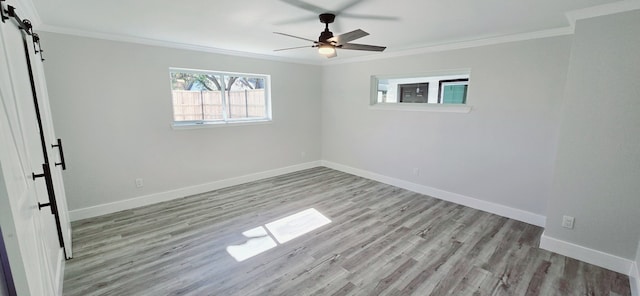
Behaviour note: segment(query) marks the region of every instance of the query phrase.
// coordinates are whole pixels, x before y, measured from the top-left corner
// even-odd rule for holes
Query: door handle
[[[56,148],[57,147],[59,151],[60,161],[59,163],[55,163],[54,162],[55,166],[61,165],[62,166],[62,170],[66,170],[66,163],[64,157],[62,142],[60,138],[57,139],[57,144],[51,144],[52,148]]]
[[[46,185],[49,201],[48,203],[38,203],[38,207],[40,211],[44,207],[50,207],[52,215],[54,215],[56,223],[57,233],[60,247],[64,249],[64,242],[62,234],[62,230],[60,224],[60,220],[55,195],[51,173],[48,163],[43,163],[42,166],[43,170],[43,174],[38,174],[32,173],[32,177],[34,181],[38,178],[44,177],[45,179]]]
[[[47,163],[42,164],[43,172],[42,174],[38,174],[32,173],[32,177],[34,181],[38,178],[44,177],[46,185],[49,201],[48,203],[39,203],[38,201],[38,206],[40,210],[44,207],[51,206],[51,211],[53,215],[57,215],[57,208],[55,200],[55,194],[53,186],[53,183],[50,170]]]
[[[43,203],[38,202],[38,209],[41,210],[42,210],[43,207],[46,207],[51,206],[51,202]],[[32,173],[32,177],[34,181],[38,178],[45,177],[46,180],[46,176],[45,173],[39,174]],[[48,186],[47,187],[47,191],[49,191]]]

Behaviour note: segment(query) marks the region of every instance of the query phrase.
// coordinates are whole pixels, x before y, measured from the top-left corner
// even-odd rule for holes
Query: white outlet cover
[[[571,216],[563,216],[562,225],[562,227],[570,229],[573,229],[574,225],[575,218]]]

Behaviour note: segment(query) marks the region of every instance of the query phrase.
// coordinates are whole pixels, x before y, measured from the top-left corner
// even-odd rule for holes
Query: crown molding
[[[98,39],[154,46],[195,51],[234,56],[291,63],[314,65],[320,65],[320,62],[307,60],[288,58],[270,55],[247,52],[197,45],[161,40],[138,37],[113,34],[80,30],[43,24],[36,30],[46,32],[70,35]]]
[[[321,61],[289,58],[270,55],[188,44],[163,40],[88,31],[42,24],[36,9],[31,0],[19,0],[24,4],[18,6],[26,11],[34,24],[39,24],[37,29],[41,31],[122,42],[196,51],[281,62],[321,66],[362,62],[452,50],[462,49],[506,43],[568,35],[574,34],[576,21],[578,20],[640,9],[640,0],[625,0],[572,11],[564,13],[570,25],[566,27],[545,30],[464,41],[460,41],[435,45],[425,45],[407,49],[402,49],[364,56]]]
[[[386,52],[372,55],[334,60],[318,61],[295,59],[262,54],[239,51],[196,45],[138,37],[120,35],[80,30],[43,24],[36,30],[47,32],[78,36],[90,38],[155,46],[196,51],[259,59],[301,64],[314,65],[327,65],[351,63],[385,59],[406,56],[435,52],[468,48],[527,40],[567,35],[573,34],[574,31],[572,27],[560,28],[526,33],[509,35],[475,40],[455,42],[438,45],[417,47],[410,49]]]
[[[41,31],[114,41],[189,50],[212,53],[259,59],[293,63],[313,65],[323,65],[340,64],[384,59],[405,56],[415,55],[427,53],[484,46],[512,42],[551,37],[574,34],[573,28],[569,27],[517,34],[467,41],[455,42],[432,46],[425,46],[404,50],[400,50],[365,56],[324,61],[314,61],[279,57],[270,55],[231,50],[159,40],[128,36],[95,32],[67,28],[48,25],[45,24],[40,26],[39,31]]]
[[[333,61],[327,61],[322,64],[330,65],[369,61],[407,56],[452,50],[469,48],[506,43],[559,36],[570,35],[574,33],[574,27],[566,27],[532,32],[494,37],[467,41],[454,42],[445,44],[418,47],[410,49],[387,52],[376,55],[371,55],[360,57],[356,57]]]
[[[566,17],[569,22],[571,27],[575,28],[576,21],[584,19],[602,16],[624,12],[640,9],[640,0],[624,0],[617,2],[594,6],[582,9],[570,11],[565,14]]]

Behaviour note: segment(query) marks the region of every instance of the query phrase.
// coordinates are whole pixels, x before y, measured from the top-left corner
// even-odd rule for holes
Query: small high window
[[[467,98],[470,75],[470,70],[466,69],[460,70],[451,70],[439,71],[415,75],[378,75],[372,76],[371,88],[372,87],[371,105],[376,109],[413,110],[438,111],[445,112],[470,112],[471,106],[467,105]]]
[[[443,104],[465,104],[466,102],[468,83],[469,79],[453,79],[449,80],[439,80],[439,90],[438,103]]]
[[[267,75],[182,69],[170,68],[170,73],[174,126],[187,125],[212,124],[243,122],[261,122],[271,120],[270,97],[269,87],[271,78]]]

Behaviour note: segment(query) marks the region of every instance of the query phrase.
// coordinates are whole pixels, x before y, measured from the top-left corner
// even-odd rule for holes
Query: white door
[[[24,35],[12,19],[0,24],[0,140],[0,220],[18,295],[59,295],[62,287],[64,260],[63,251],[60,247],[55,219],[48,207],[39,209],[38,204],[48,204],[49,199],[44,178],[33,179],[33,173],[38,175],[43,173],[44,157],[38,124],[36,118],[33,95],[25,53]]]
[[[60,224],[65,249],[66,259],[72,259],[72,252],[71,225],[69,216],[67,203],[62,176],[62,170],[64,166],[63,151],[63,144],[55,135],[48,94],[41,56],[32,51],[32,57],[31,61],[33,72],[37,96],[39,103],[42,124],[45,137],[46,147],[48,150],[48,158],[57,205],[59,219],[58,223]],[[30,51],[35,49],[32,38],[28,38],[28,42]],[[39,51],[39,45],[36,45]]]

